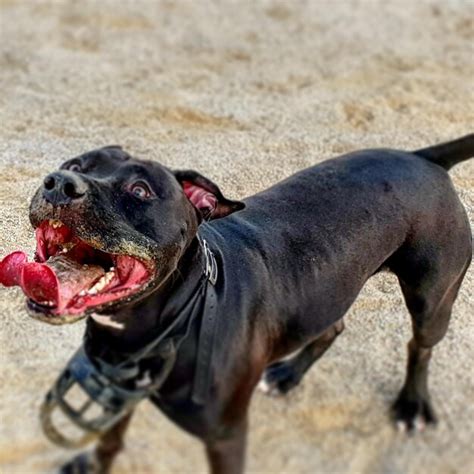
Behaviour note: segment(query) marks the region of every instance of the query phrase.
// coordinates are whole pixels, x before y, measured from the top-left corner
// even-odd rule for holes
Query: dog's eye
[[[69,171],[76,172],[81,172],[82,170],[81,166],[77,163],[72,163],[68,168]]]
[[[138,198],[143,199],[147,199],[153,196],[153,193],[150,188],[145,182],[142,181],[138,181],[136,182],[130,186],[129,190],[131,194]]]

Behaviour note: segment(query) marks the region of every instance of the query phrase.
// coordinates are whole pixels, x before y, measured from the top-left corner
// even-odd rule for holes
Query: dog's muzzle
[[[163,361],[163,365],[158,377],[145,387],[128,389],[114,382],[111,378],[104,375],[104,371],[87,356],[83,346],[77,351],[46,396],[40,410],[40,419],[44,433],[52,442],[66,448],[77,448],[83,446],[107,431],[126,415],[141,401],[157,391],[165,381],[175,362],[176,352],[174,345],[169,339],[169,344],[165,344],[160,351]],[[60,430],[53,419],[56,410],[60,410],[69,421],[84,431],[80,437],[72,438]],[[88,397],[79,408],[74,407],[67,397],[76,388],[80,388]],[[131,364],[129,368],[125,366],[121,368],[121,375],[130,380],[139,377],[137,364]]]

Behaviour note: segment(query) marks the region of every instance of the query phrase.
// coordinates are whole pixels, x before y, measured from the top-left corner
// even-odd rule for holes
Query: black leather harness
[[[210,388],[212,375],[211,362],[214,343],[216,323],[216,286],[218,271],[216,260],[206,241],[198,238],[205,258],[203,273],[195,289],[169,326],[147,345],[136,352],[128,355],[122,363],[111,364],[101,358],[89,356],[86,351],[86,339],[71,359],[46,396],[40,411],[40,417],[44,433],[53,442],[66,448],[76,448],[84,445],[109,429],[128,413],[142,400],[159,394],[159,390],[174,367],[178,350],[181,344],[186,338],[195,319],[202,315],[199,335],[192,395],[192,402],[202,406],[206,401]],[[58,408],[65,417],[84,432],[79,438],[73,438],[60,431],[53,421],[53,414]],[[79,408],[75,408],[66,398],[73,387],[82,389],[88,398]],[[161,359],[160,370],[151,377],[146,368],[146,360],[153,359]],[[99,415],[90,416],[94,409],[99,408]]]

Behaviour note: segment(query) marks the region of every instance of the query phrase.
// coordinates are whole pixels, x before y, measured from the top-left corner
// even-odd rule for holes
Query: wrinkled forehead
[[[175,181],[171,172],[160,163],[137,159],[132,157],[118,146],[110,146],[85,153],[66,161],[61,165],[60,169],[68,169],[74,164],[79,165],[82,173],[92,177],[103,178],[120,178],[124,179],[133,178],[141,178],[146,179],[153,184],[163,184],[163,182]]]

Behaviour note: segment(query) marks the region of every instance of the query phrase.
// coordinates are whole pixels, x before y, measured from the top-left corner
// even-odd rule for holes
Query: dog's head
[[[244,207],[243,203],[226,199],[215,184],[195,171],[173,171],[155,162],[134,159],[116,145],[87,153],[67,161],[55,172],[47,176],[33,198],[30,207],[30,221],[35,229],[37,243],[34,263],[27,263],[25,255],[18,251],[3,260],[0,272],[0,281],[9,286],[19,284],[27,296],[30,315],[57,324],[78,320],[91,313],[115,312],[159,287],[176,269],[186,249],[195,236],[200,222],[226,216]]]

